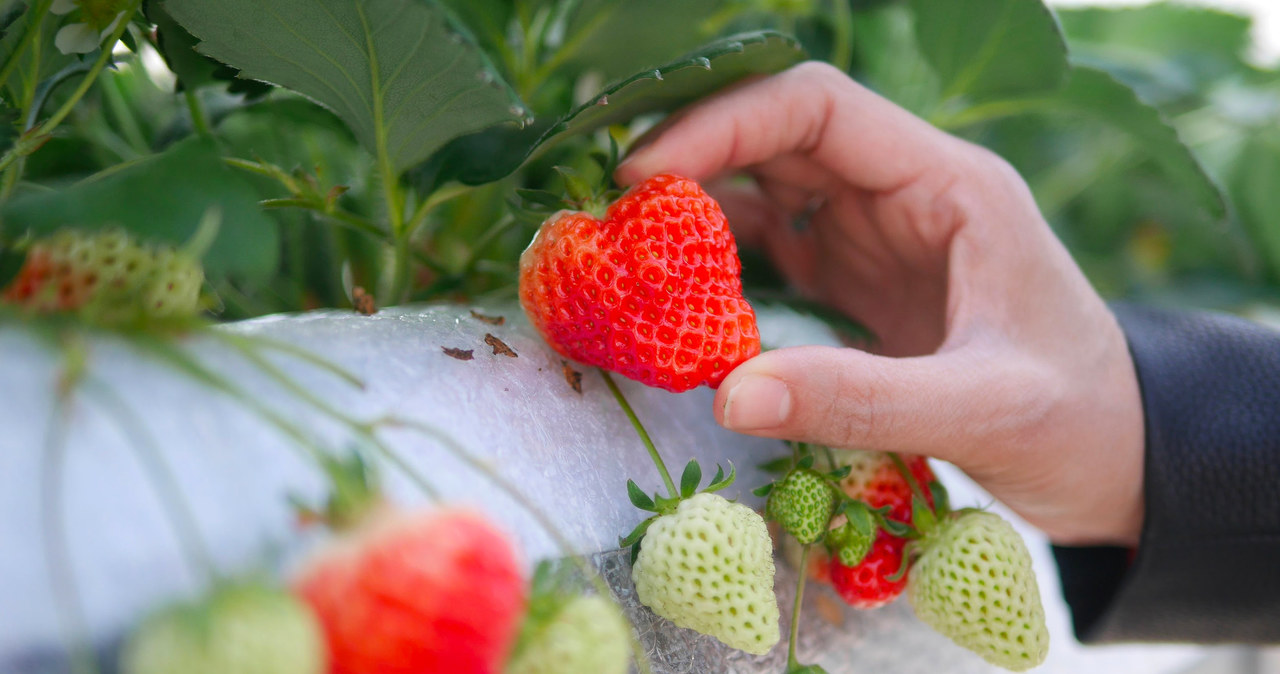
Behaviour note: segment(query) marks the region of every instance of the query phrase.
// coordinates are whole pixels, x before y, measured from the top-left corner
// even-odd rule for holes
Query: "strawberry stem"
[[[799,625],[803,596],[808,570],[808,559],[811,545],[803,545],[799,566],[799,575],[794,603],[791,618],[790,632],[788,648],[788,672],[794,671],[800,667],[796,657],[796,645],[798,641]]]
[[[931,500],[926,496],[918,481],[898,453],[894,452],[888,452],[889,456],[898,470],[904,478],[908,484],[912,493],[921,500],[924,504],[929,505]]]
[[[607,371],[600,369],[601,374],[606,384],[631,422],[659,472],[672,498],[679,500],[680,493],[671,477],[665,464],[648,433],[621,391]]]

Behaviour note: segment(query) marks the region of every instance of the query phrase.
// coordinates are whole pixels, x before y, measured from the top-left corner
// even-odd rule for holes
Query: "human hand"
[[[1126,342],[1114,318],[1045,222],[1022,178],[997,155],[931,127],[825,64],[809,63],[721,94],[678,114],[620,166],[615,177],[625,185],[664,171],[704,180],[742,169],[754,175],[759,190],[717,194],[741,243],[765,248],[777,266],[801,292],[864,322],[879,338],[875,354],[849,348],[803,347],[768,351],[735,369],[717,391],[714,415],[726,428],[755,435],[810,441],[827,445],[928,455],[952,462],[1058,543],[1136,545],[1142,521],[1144,426],[1138,383]],[[792,226],[802,216],[808,226]]]

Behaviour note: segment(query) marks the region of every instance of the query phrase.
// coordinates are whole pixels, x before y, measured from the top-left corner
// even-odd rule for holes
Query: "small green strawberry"
[[[839,492],[826,476],[810,468],[794,468],[769,492],[766,508],[766,516],[777,522],[801,544],[809,544],[820,540],[826,532],[831,519],[837,507]]]
[[[856,567],[865,559],[875,541],[878,529],[874,516],[865,503],[854,501],[848,502],[839,510],[843,517],[841,521],[827,532],[825,543],[827,548],[841,564],[850,567]]]
[[[540,599],[535,596],[531,603],[530,616],[515,653],[505,670],[507,674],[624,674],[628,672],[631,652],[630,627],[614,603],[599,596],[579,596],[557,601],[558,607],[547,615],[535,616]]]
[[[1038,588],[1029,553],[1020,536],[1006,521],[992,513],[965,509],[942,520],[917,543],[919,556],[911,570],[907,586],[908,598],[920,619],[959,645],[976,653],[991,663],[1015,671],[1023,671],[1042,663],[1047,654],[1049,638]]]
[[[304,604],[286,592],[257,585],[236,585],[219,589],[200,604],[171,606],[148,619],[130,639],[122,652],[121,671],[126,674],[323,674],[327,667],[323,638],[317,621]]]
[[[773,589],[774,571],[772,544],[764,519],[752,509],[706,491],[681,500],[672,513],[657,516],[649,524],[631,573],[639,600],[657,614],[680,626],[713,636],[729,646],[757,655],[767,653],[779,640],[779,610]]]

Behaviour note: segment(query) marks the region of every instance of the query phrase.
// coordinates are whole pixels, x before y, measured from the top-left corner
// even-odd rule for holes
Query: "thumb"
[[[925,454],[952,461],[984,431],[984,424],[974,422],[976,407],[988,407],[989,396],[983,390],[983,368],[970,366],[973,359],[957,352],[910,358],[887,358],[848,348],[809,346],[768,351],[736,368],[721,384],[715,400],[716,421],[728,429],[754,435],[808,441],[835,447]]]

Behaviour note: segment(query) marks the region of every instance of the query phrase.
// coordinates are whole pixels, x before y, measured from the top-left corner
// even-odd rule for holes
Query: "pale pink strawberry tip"
[[[718,205],[695,182],[664,174],[637,185],[608,209],[603,222],[583,213],[560,212],[547,221],[521,259],[520,298],[527,315],[557,352],[571,359],[610,370],[649,385],[680,393],[704,384],[717,387],[734,367],[759,353],[760,347],[754,312],[741,294],[740,265],[733,237]]]

